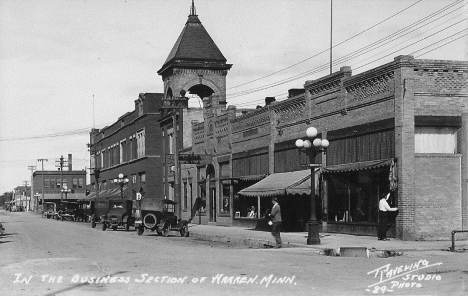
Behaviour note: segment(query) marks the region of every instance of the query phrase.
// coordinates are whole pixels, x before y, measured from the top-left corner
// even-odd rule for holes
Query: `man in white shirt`
[[[388,230],[387,226],[388,220],[388,211],[396,211],[399,209],[397,208],[391,208],[387,202],[390,196],[390,193],[387,194],[382,196],[379,202],[379,215],[378,236],[378,240],[388,241],[389,239],[386,238],[386,234]]]

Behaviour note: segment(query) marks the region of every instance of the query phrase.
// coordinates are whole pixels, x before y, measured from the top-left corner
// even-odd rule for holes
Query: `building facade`
[[[468,203],[467,122],[468,98],[467,77],[468,63],[459,61],[417,60],[410,56],[399,56],[392,62],[354,76],[349,67],[342,67],[339,72],[305,83],[303,93],[292,92],[287,100],[271,103],[267,100],[265,106],[240,116],[234,116],[227,121],[215,120],[211,129],[206,120],[193,126],[193,151],[199,153],[204,150],[210,155],[213,174],[209,184],[204,179],[208,166],[198,168],[194,175],[211,189],[208,193],[199,187],[197,194],[207,194],[207,208],[216,212],[207,220],[222,225],[259,225],[264,210],[270,206],[268,189],[255,196],[243,190],[261,182],[275,188],[276,184],[268,183],[276,174],[289,173],[288,178],[297,178],[292,184],[284,183],[284,188],[276,193],[285,209],[285,229],[303,231],[310,216],[310,175],[308,168],[309,159],[298,151],[294,141],[300,138],[304,139],[306,127],[313,126],[319,130],[319,136],[331,142],[325,154],[319,154],[313,161],[322,165],[315,175],[316,216],[320,219],[322,231],[370,235],[376,235],[379,196],[391,191],[391,205],[400,208],[391,231],[392,235],[407,240],[446,239],[453,229],[468,229]],[[247,218],[248,211],[254,205],[257,211],[253,218]]]
[[[99,129],[93,129],[90,133],[90,143],[89,147],[90,153],[91,181],[89,186],[91,193],[88,198],[103,196],[110,198],[108,194],[111,191],[119,197],[134,199],[137,192],[142,193],[146,201],[163,198],[162,169],[163,160],[162,147],[162,133],[158,121],[162,104],[162,94],[156,93],[141,93],[135,101],[135,109],[122,115],[113,125]],[[120,185],[114,183],[114,179],[118,178],[121,173],[129,182],[124,184],[121,193],[118,189]]]
[[[62,171],[59,166],[58,170],[50,171],[41,171],[37,170],[33,172],[33,185],[34,191],[32,197],[33,202],[31,203],[41,206],[43,202],[74,201],[75,201],[85,198],[86,194],[86,178],[87,172],[84,170],[73,170],[72,157],[70,153],[67,160],[62,159]]]

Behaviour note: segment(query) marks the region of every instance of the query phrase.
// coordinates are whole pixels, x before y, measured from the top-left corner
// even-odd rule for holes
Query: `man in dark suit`
[[[273,206],[269,216],[272,223],[272,228],[271,232],[276,242],[276,248],[280,248],[282,247],[282,243],[280,235],[280,227],[282,222],[281,215],[280,205],[278,204],[277,199],[278,198],[274,197],[273,196],[272,201]]]

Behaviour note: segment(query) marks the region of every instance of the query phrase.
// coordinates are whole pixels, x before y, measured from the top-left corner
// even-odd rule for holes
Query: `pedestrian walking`
[[[378,236],[378,240],[388,241],[390,239],[387,239],[386,234],[388,230],[389,229],[387,225],[388,221],[388,212],[391,211],[396,211],[399,209],[397,208],[391,208],[388,203],[388,200],[390,196],[390,193],[389,193],[385,195],[382,195],[380,200],[379,203],[379,215]]]
[[[271,223],[272,221],[271,227],[272,225],[271,233],[275,239],[276,243],[276,248],[280,248],[282,247],[282,243],[280,233],[280,227],[282,222],[281,215],[280,205],[278,204],[276,196],[272,198],[272,203],[273,205],[269,215],[270,219]]]

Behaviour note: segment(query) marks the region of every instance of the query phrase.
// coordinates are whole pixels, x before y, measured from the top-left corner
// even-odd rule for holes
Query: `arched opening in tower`
[[[191,94],[195,94],[199,96],[202,99],[206,97],[210,97],[214,92],[214,90],[207,86],[202,84],[197,84],[188,89],[188,90]]]

